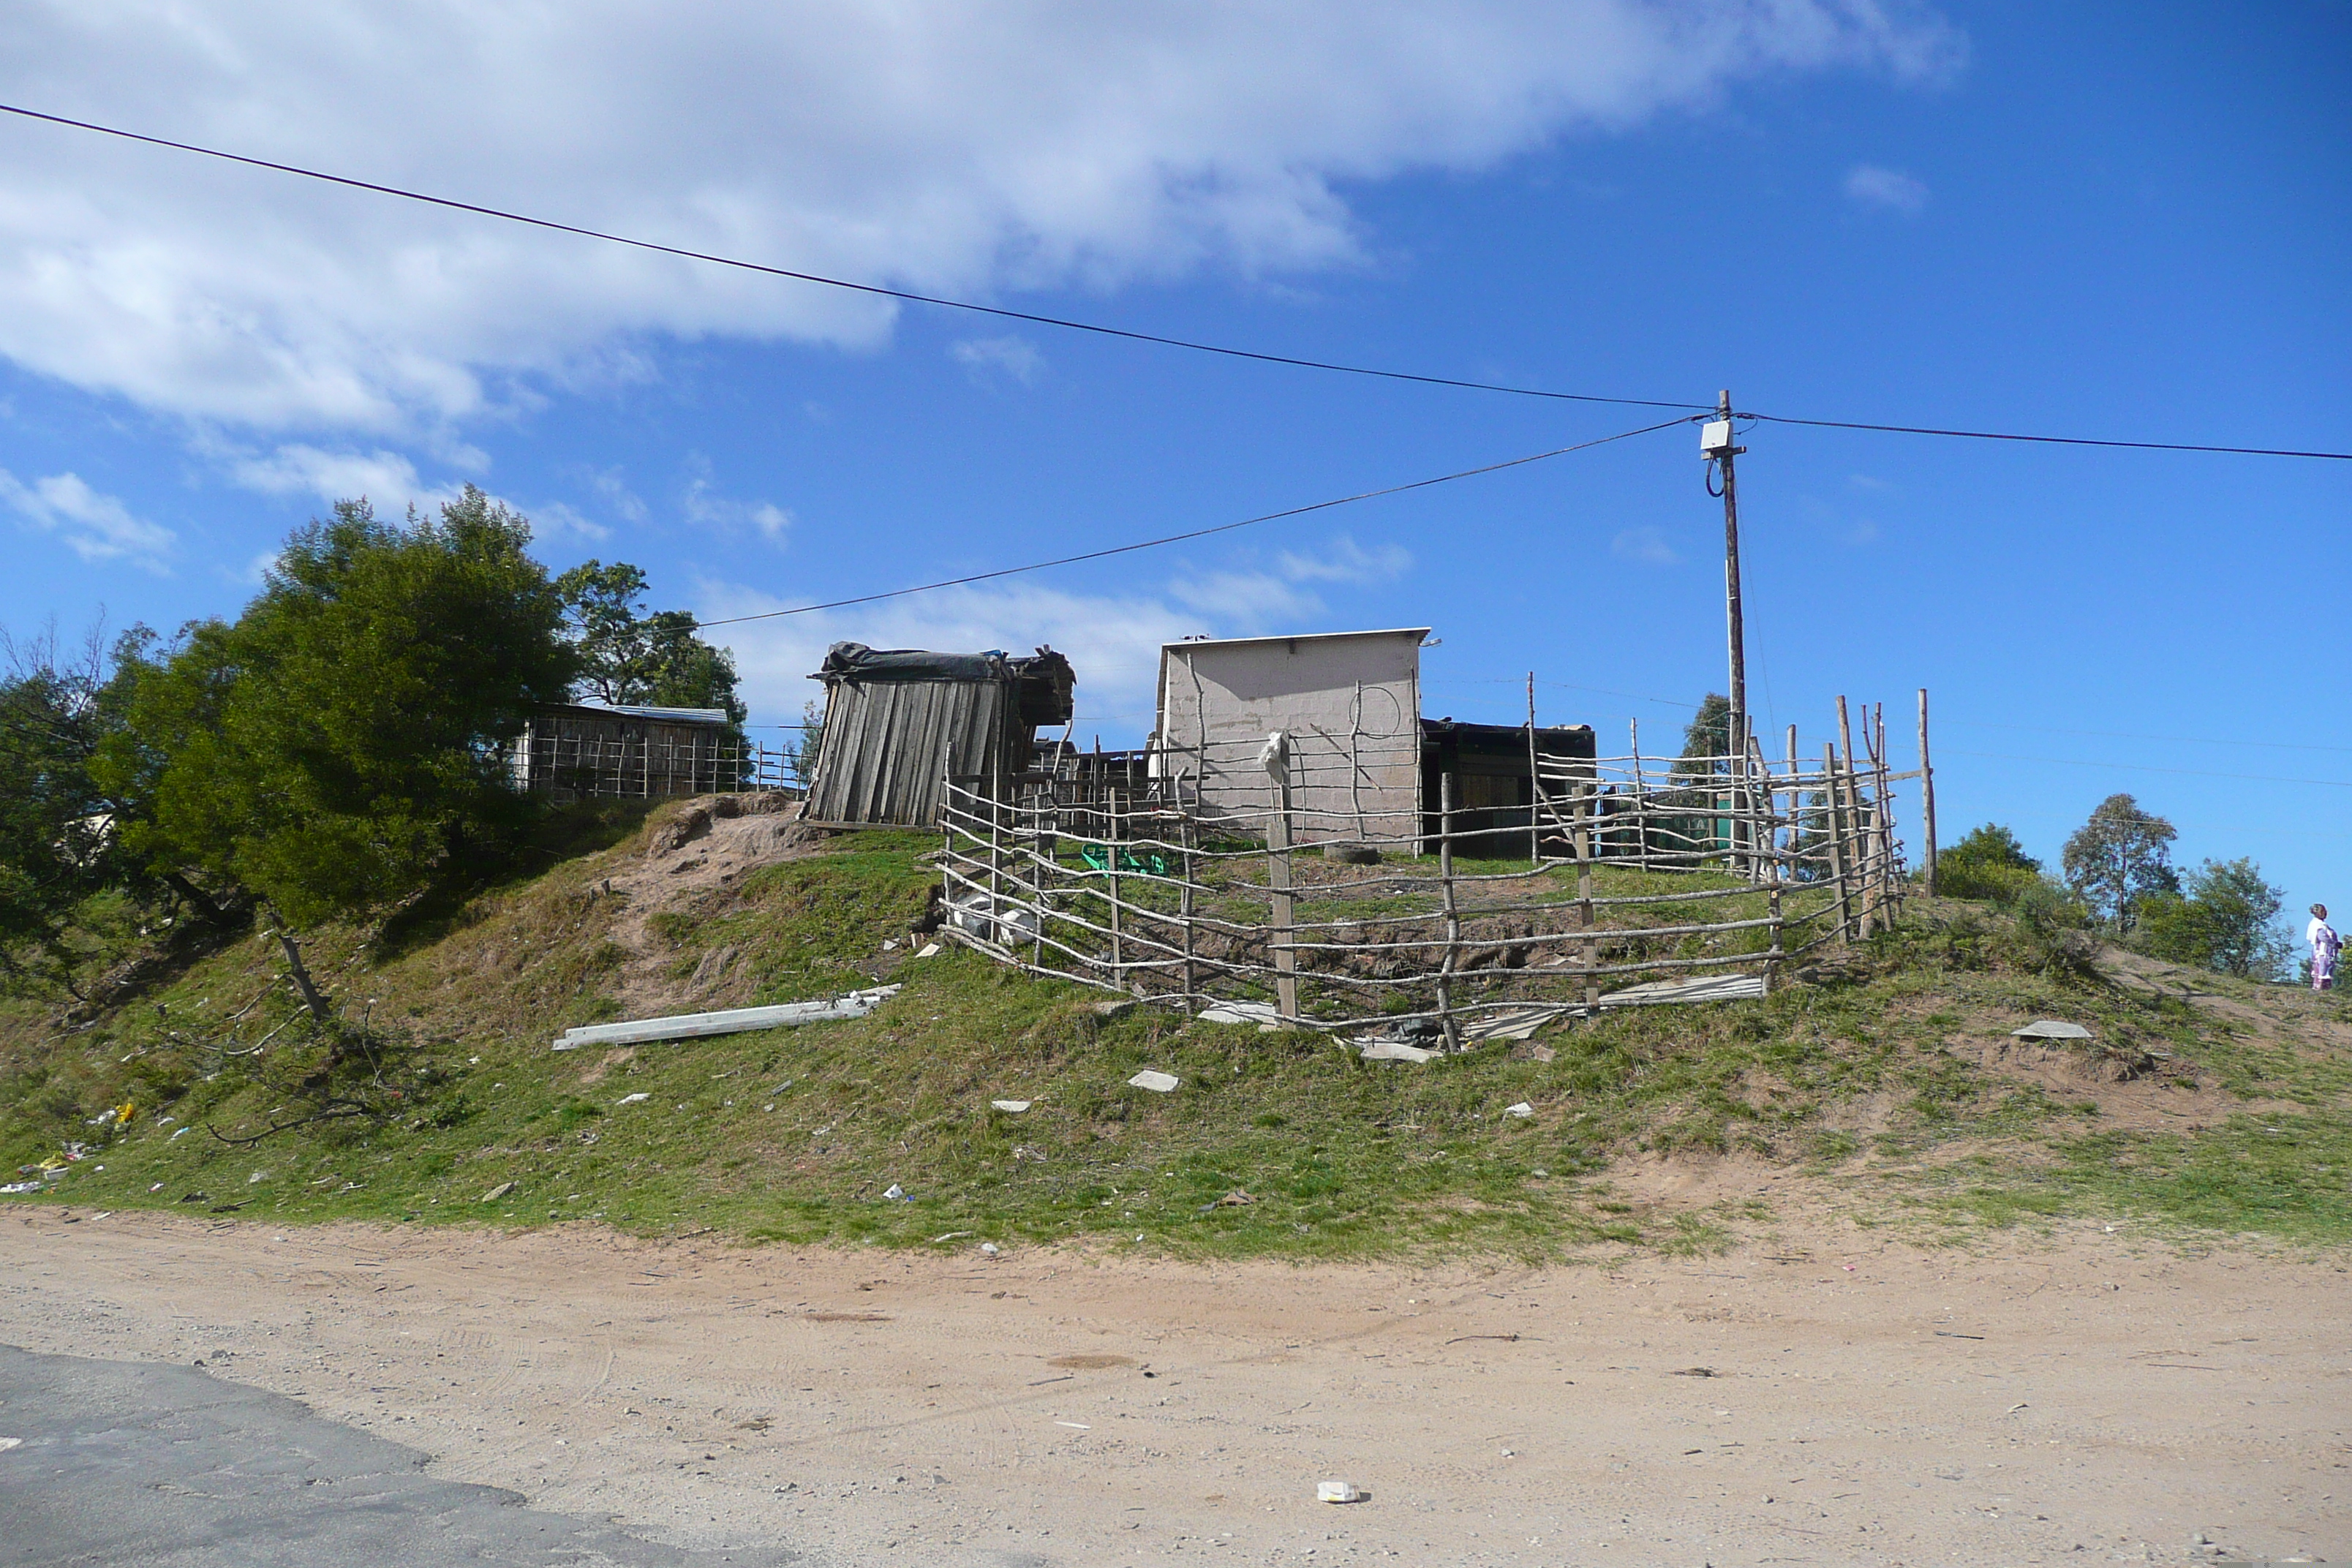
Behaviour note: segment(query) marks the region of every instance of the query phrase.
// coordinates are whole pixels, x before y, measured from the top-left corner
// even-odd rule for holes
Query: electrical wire
[[[2126,440],[1984,431],[1806,418],[1762,413],[1746,413],[1738,417],[1794,426],[1998,441],[2158,451],[2259,456],[2352,461],[2352,452],[2269,448],[2234,446]]]
[[[1129,341],[1265,363],[1449,388],[1592,404],[1712,411],[1710,404],[1571,393],[1350,364],[1217,344],[899,289],[649,241],[444,196],[2,103],[0,112],[20,118],[664,255],[879,297]],[[1737,417],[1796,426],[1998,441],[2053,444],[2105,448],[2352,460],[2352,452],[2326,451],[2053,436],[1821,419],[1747,412]]]
[[[2299,743],[2232,741],[2182,735],[2159,735],[2127,732],[2102,731],[2057,727],[2010,724],[1990,721],[1938,718],[1937,724],[2017,731],[2154,742],[2172,745],[2202,745],[2352,753],[2352,747]]]
[[[1619,397],[1570,393],[1328,362],[1178,338],[845,279],[641,239],[468,202],[0,103],[0,112],[121,139],[659,254],[884,298],[1134,342],[1278,365],[1423,384],[1563,401],[1700,411],[1712,405],[1691,402]]]
[[[1959,755],[1984,759],[2151,773],[2252,782],[2352,788],[2352,780],[2298,778],[2176,768],[2147,764],[2014,755],[1937,747],[1937,755]]]
[[[697,621],[695,630],[862,605],[1135,552],[1360,502],[1517,468],[1686,424],[1689,417],[1679,417],[1612,435],[1471,468],[1265,513],[1255,517],[1117,546],[898,589],[749,615]]]

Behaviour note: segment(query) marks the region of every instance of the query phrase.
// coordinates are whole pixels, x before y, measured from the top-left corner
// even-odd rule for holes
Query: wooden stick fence
[[[795,784],[789,754],[751,742],[719,739],[678,741],[636,737],[615,739],[533,733],[515,741],[508,763],[516,788],[570,798],[596,796],[665,797],[782,789]]]
[[[1448,1047],[1640,997],[1612,997],[1632,983],[1729,973],[1770,983],[1813,952],[1889,927],[1904,872],[1890,804],[1893,787],[1923,775],[1891,772],[1874,717],[1864,760],[1833,743],[1811,772],[1749,747],[1745,757],[1581,759],[1536,755],[1530,826],[1507,839],[1533,855],[1496,860],[1493,829],[1465,830],[1450,773],[1443,773],[1434,818],[1376,837],[1347,780],[1353,749],[1343,742],[1291,760],[1253,809],[1202,810],[1177,778],[1137,778],[1133,794],[1109,797],[1053,774],[948,779],[940,861],[950,939],[1027,971],[1172,1007],[1313,1028],[1414,1036]],[[1315,852],[1318,841],[1379,850],[1374,865]]]

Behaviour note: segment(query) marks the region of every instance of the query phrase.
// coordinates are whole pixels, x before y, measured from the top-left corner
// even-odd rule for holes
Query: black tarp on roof
[[[1068,722],[1074,711],[1075,672],[1066,657],[1043,646],[1031,657],[1013,657],[1000,651],[960,655],[913,649],[877,650],[861,643],[844,641],[831,646],[816,678],[824,681],[884,682],[940,681],[960,682],[1013,682],[1019,688],[1021,722],[1033,726]]]

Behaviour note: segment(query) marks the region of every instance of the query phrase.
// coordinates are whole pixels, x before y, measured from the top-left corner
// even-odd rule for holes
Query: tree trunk
[[[289,967],[289,975],[311,1016],[320,1023],[331,1022],[331,1014],[328,1005],[317,988],[305,965],[298,942],[285,929],[273,909],[270,912],[271,933],[278,941]]]

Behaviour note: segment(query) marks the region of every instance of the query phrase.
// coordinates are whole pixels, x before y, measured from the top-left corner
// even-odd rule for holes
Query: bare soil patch
[[[38,1208],[0,1222],[0,1303],[10,1341],[35,1351],[193,1362],[426,1450],[439,1476],[493,1484],[681,1544],[804,1546],[815,1566],[893,1561],[961,1568],[1196,1560],[1292,1563],[1391,1556],[1418,1563],[2211,1562],[2198,1535],[2242,1556],[2344,1558],[2352,1300],[2342,1260],[2230,1247],[2185,1251],[2133,1227],[2077,1225],[1971,1248],[1920,1249],[1842,1218],[1780,1181],[1781,1228],[1717,1257],[1561,1268],[1195,1266],[1054,1250],[910,1256],[631,1241],[587,1226],[508,1235],[358,1225],[302,1228]],[[1352,1479],[1371,1500],[1339,1509],[1312,1500],[1322,1479]],[[1705,1184],[1728,1189],[1762,1173],[1727,1159]]]

